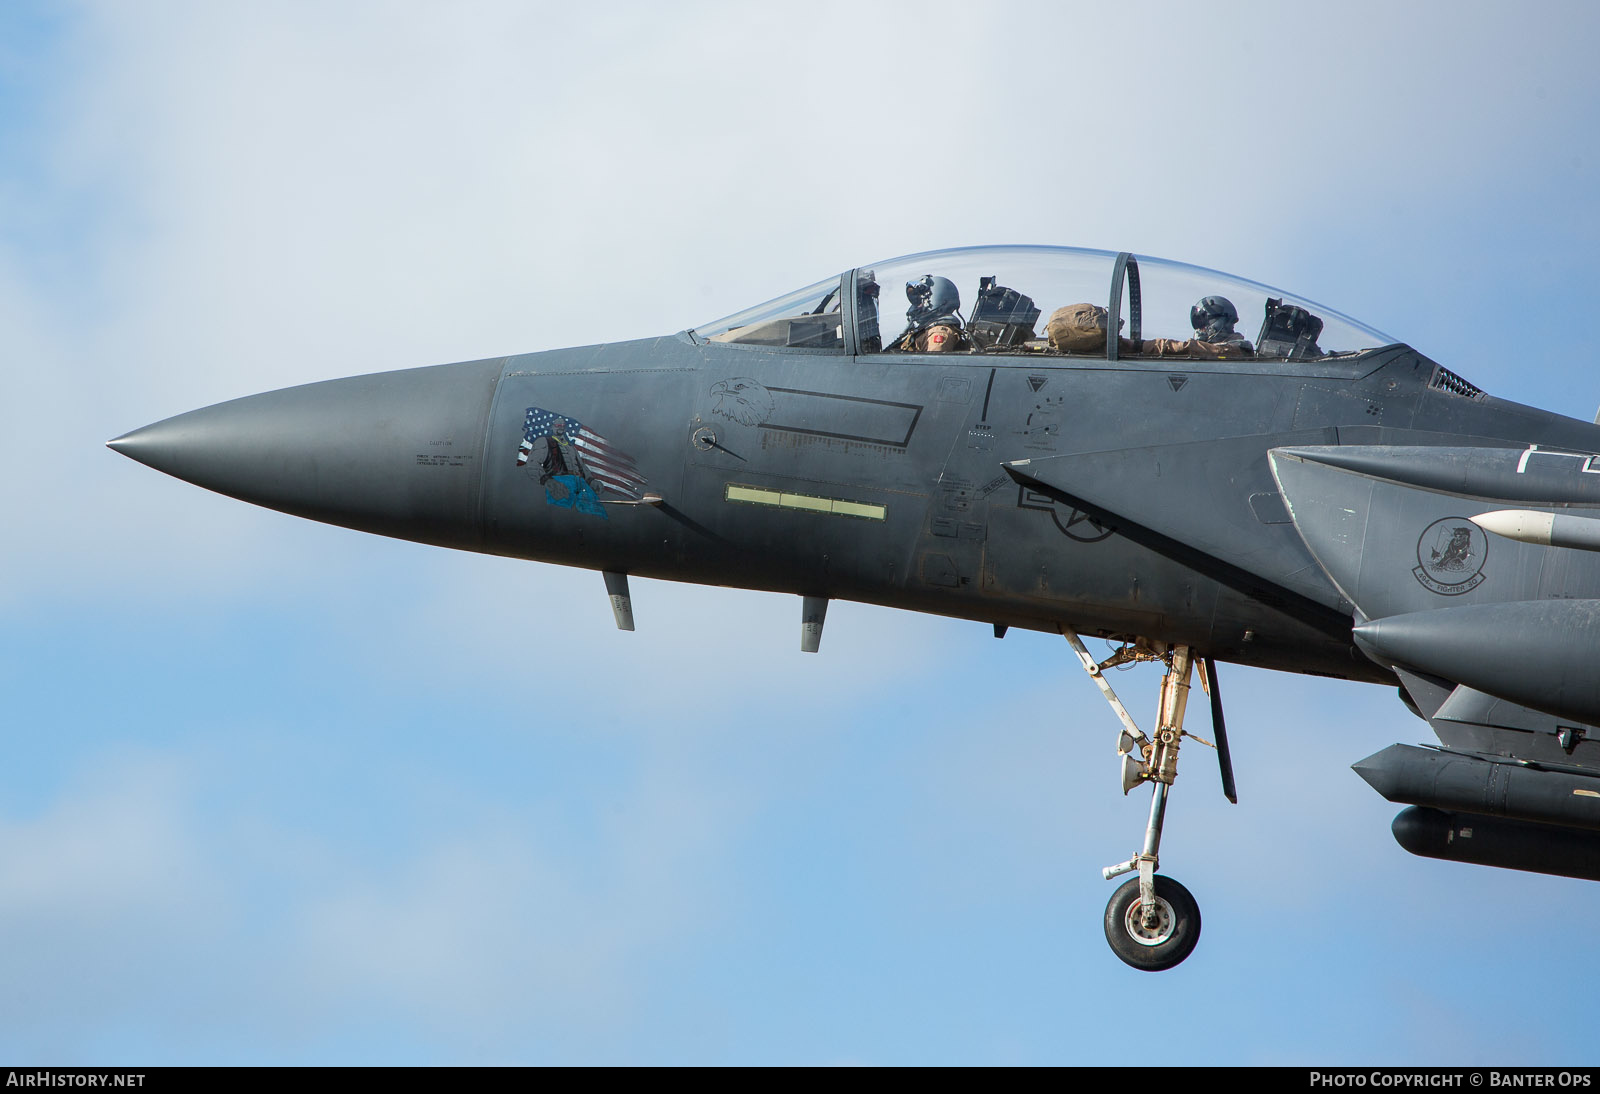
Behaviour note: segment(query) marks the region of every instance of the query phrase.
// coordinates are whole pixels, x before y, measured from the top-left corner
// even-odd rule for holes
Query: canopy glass
[[[873,263],[694,329],[698,340],[837,353],[927,353],[929,339],[917,337],[933,323],[952,333],[940,341],[943,351],[1107,357],[1175,356],[1304,359],[1353,353],[1394,343],[1395,339],[1332,309],[1273,287],[1201,267],[1154,258],[1087,249],[1037,246],[991,246],[934,251]],[[1102,349],[1087,337],[1061,337],[1059,312],[1075,305],[1092,307],[1073,313],[1106,326],[1109,313],[1116,313],[1119,339]],[[1207,308],[1212,316],[1232,310],[1236,331],[1226,353],[1201,344],[1199,327]],[[853,286],[853,300],[846,300],[842,287]]]

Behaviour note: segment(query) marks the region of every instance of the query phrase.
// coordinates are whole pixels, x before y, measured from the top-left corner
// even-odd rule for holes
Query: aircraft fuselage
[[[1483,396],[1472,402],[1428,384],[1437,366],[1403,346],[1313,361],[1253,362],[890,354],[850,357],[697,342],[685,335],[342,379],[250,397],[160,422],[122,442],[124,451],[190,481],[301,516],[438,545],[641,576],[852,600],[1036,630],[1156,637],[1241,664],[1375,681],[1391,678],[1350,643],[1349,605],[1321,574],[1288,520],[1266,459],[1270,447],[1315,444],[1494,442],[1598,447],[1600,430],[1581,422]],[[545,451],[523,453],[530,411],[560,416],[602,440],[659,505],[564,498]],[[1276,572],[1251,572],[1160,534],[1159,518],[1136,524],[1117,516],[1155,505],[1188,522],[1192,504],[1224,532],[1233,527]],[[1065,459],[1082,461],[1066,491],[1012,475],[1005,465]],[[1120,493],[1115,471],[1095,467],[1092,453],[1146,454],[1145,488]]]

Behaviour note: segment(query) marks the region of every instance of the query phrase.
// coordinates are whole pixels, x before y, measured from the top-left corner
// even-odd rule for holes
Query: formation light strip
[[[788,492],[765,488],[729,483],[726,487],[725,497],[726,501],[770,506],[863,519],[883,521],[886,515],[886,506],[840,499]]]

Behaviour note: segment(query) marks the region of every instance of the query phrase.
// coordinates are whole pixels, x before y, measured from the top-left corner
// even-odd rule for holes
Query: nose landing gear
[[[1214,666],[1208,659],[1202,666],[1202,682],[1211,695],[1213,724],[1219,740],[1215,745],[1183,729],[1194,659],[1190,646],[1163,647],[1141,640],[1125,645],[1104,662],[1096,662],[1076,635],[1067,631],[1065,636],[1121,721],[1117,750],[1122,759],[1122,782],[1124,794],[1146,781],[1154,787],[1142,850],[1130,859],[1102,871],[1106,879],[1137,871],[1139,876],[1121,886],[1112,897],[1105,912],[1105,935],[1116,957],[1132,967],[1146,971],[1164,971],[1182,962],[1195,948],[1202,924],[1198,905],[1186,888],[1171,878],[1156,874],[1168,790],[1176,779],[1179,747],[1185,735],[1218,749],[1225,793],[1236,801]],[[1166,667],[1161,690],[1154,741],[1140,730],[1103,675],[1108,667],[1136,661],[1161,661]]]

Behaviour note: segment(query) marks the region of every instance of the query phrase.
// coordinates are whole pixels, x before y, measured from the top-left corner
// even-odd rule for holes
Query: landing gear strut
[[[1139,877],[1122,885],[1112,897],[1105,912],[1105,932],[1113,953],[1126,964],[1145,971],[1164,971],[1182,962],[1193,950],[1200,935],[1201,919],[1197,903],[1185,887],[1168,877],[1156,873],[1168,791],[1177,777],[1179,747],[1185,735],[1210,746],[1209,742],[1183,729],[1195,659],[1189,646],[1166,647],[1141,640],[1123,646],[1103,662],[1097,663],[1076,635],[1067,631],[1067,640],[1122,722],[1116,749],[1122,760],[1123,794],[1148,781],[1154,787],[1142,849],[1133,858],[1102,871],[1106,879],[1137,871]],[[1134,661],[1161,661],[1165,666],[1154,738],[1147,737],[1137,726],[1105,678],[1105,669]],[[1202,667],[1202,680],[1212,697],[1212,713],[1226,794],[1233,800],[1233,782],[1213,665],[1208,660]]]

